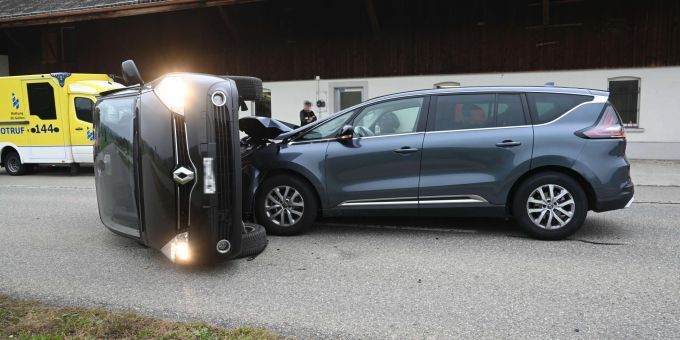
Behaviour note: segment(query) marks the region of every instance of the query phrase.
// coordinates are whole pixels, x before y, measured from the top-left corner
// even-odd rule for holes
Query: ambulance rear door
[[[29,134],[30,156],[32,163],[63,163],[67,161],[67,151],[65,146],[64,133],[68,128],[65,123],[61,109],[60,96],[57,95],[61,92],[58,84],[50,78],[38,78],[40,79],[22,81],[22,86],[24,90],[24,97],[27,101],[28,115],[27,114],[29,123],[27,129]]]

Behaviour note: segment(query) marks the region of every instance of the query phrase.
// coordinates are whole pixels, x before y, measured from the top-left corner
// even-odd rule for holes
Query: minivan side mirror
[[[352,139],[354,134],[354,129],[352,125],[344,125],[340,131],[339,138],[340,141],[347,141]]]
[[[121,68],[122,74],[125,85],[131,85],[138,84],[143,85],[144,83],[137,67],[133,60],[127,60],[121,63]]]

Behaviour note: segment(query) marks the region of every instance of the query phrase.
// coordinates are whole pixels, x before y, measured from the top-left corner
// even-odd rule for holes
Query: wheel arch
[[[314,193],[317,200],[320,212],[324,210],[324,202],[321,198],[321,194],[319,189],[314,183],[301,173],[291,169],[271,169],[263,172],[259,178],[257,188],[255,193],[250,199],[251,212],[252,210],[254,213],[255,201],[257,195],[257,191],[264,181],[274,176],[281,175],[286,175],[295,177],[303,181],[309,185],[312,189]]]
[[[11,152],[16,152],[19,156],[19,157],[22,162],[24,161],[22,156],[18,149],[12,145],[3,145],[0,151],[0,164],[4,165],[5,157]]]
[[[524,181],[533,176],[541,173],[550,172],[554,172],[561,173],[568,176],[577,181],[582,188],[583,188],[587,198],[588,210],[594,209],[597,199],[594,189],[590,183],[580,174],[574,170],[567,167],[559,166],[541,166],[527,171],[516,180],[509,192],[506,201],[506,210],[508,214],[512,214],[512,205],[515,192]]]

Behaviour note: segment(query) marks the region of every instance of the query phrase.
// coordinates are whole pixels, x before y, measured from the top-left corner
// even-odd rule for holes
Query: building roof
[[[16,0],[0,0],[0,20],[4,19],[24,17],[23,18],[47,14],[56,15],[70,12],[97,9],[114,9],[115,7],[135,5],[146,3],[159,2],[168,0],[85,0],[73,1],[51,0],[34,1]]]
[[[37,1],[15,0],[0,0],[0,27],[23,26],[62,23],[87,20],[163,12],[187,9],[225,5],[254,1],[252,0],[71,0],[67,1],[61,0],[45,0]]]

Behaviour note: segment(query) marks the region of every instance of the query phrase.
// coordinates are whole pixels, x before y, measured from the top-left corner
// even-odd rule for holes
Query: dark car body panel
[[[140,111],[144,113],[139,115],[139,146],[140,154],[138,158],[142,171],[139,170],[141,190],[144,194],[141,204],[142,216],[144,220],[143,226],[147,224],[155,226],[142,233],[147,244],[154,248],[160,248],[176,235],[177,223],[177,217],[175,193],[176,184],[168,174],[173,173],[176,163],[174,158],[173,137],[172,133],[156,133],[160,131],[173,131],[173,123],[165,105],[161,103],[151,90],[142,94],[139,101]]]
[[[126,236],[134,238],[153,248],[160,249],[180,233],[189,231],[189,241],[192,245],[193,261],[216,260],[232,258],[240,253],[242,233],[241,178],[241,161],[239,148],[238,117],[238,95],[234,81],[209,75],[195,74],[179,74],[191,92],[185,97],[185,111],[183,115],[172,111],[163,104],[153,89],[158,80],[143,87],[114,93],[100,98],[97,104],[98,109],[119,98],[132,98],[135,103],[134,119],[123,119],[134,123],[134,140],[117,138],[106,142],[105,125],[101,125],[99,111],[95,116],[95,126],[98,126],[95,151],[96,179],[100,215],[106,227]],[[113,153],[104,150],[113,146],[135,150],[128,160],[118,162],[132,170],[132,177],[118,183],[107,177],[105,159],[113,159]],[[112,213],[109,207],[128,203],[120,202],[128,202],[139,213],[124,223],[127,232],[121,232],[109,220]],[[206,158],[214,160],[212,168],[215,174],[217,189],[215,193],[204,192],[205,163]],[[173,179],[173,172],[183,167],[193,172],[194,180],[182,185]],[[227,103],[220,108],[212,104],[210,94],[223,91],[227,98]],[[119,197],[109,200],[107,196],[120,195],[118,188],[132,187],[134,199]],[[215,246],[220,239],[230,241],[230,250],[226,253],[218,253]]]

